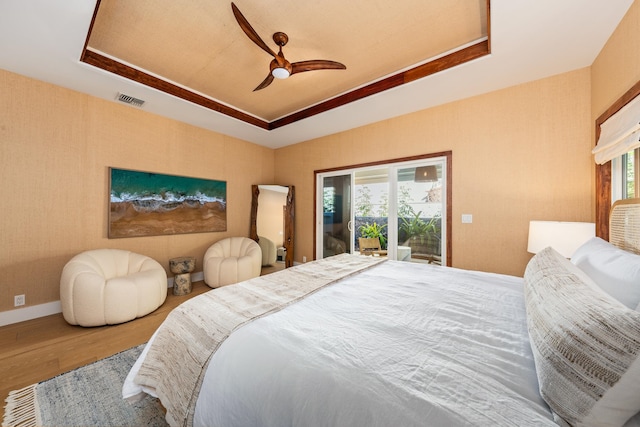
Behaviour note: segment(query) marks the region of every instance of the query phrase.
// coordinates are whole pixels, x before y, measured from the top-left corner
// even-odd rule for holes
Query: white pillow
[[[571,262],[583,271],[603,290],[629,308],[636,310],[640,309],[640,256],[623,250],[598,237],[593,237],[576,250],[572,258]]]
[[[549,247],[535,255],[527,266],[524,276],[525,301],[527,313],[527,323],[541,395],[553,410],[557,423],[585,427],[621,426],[640,409],[640,313],[629,309],[597,287],[564,257]]]

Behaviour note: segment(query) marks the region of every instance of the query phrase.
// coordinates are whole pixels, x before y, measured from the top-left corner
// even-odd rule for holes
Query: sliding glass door
[[[316,254],[323,254],[317,258],[323,258],[343,253],[351,253],[351,240],[352,218],[351,206],[352,198],[352,175],[348,174],[344,175],[324,176],[319,180],[317,192],[320,196],[318,205],[320,209],[320,223],[318,229],[319,238],[316,242]]]
[[[446,244],[446,233],[442,232],[446,228],[445,179],[444,181],[445,165],[444,161],[397,169],[397,229],[398,243],[396,260],[442,264],[442,257]]]
[[[316,258],[323,258],[344,252],[359,253],[360,237],[371,237],[380,239],[381,248],[390,258],[403,261],[446,264],[447,232],[447,157],[436,157],[425,159],[358,167],[337,171],[316,173],[317,194],[316,229]]]
[[[354,222],[353,245],[355,253],[360,251],[360,238],[378,238],[380,243],[380,249],[388,251],[389,247],[389,171],[389,166],[359,169],[353,171],[354,181]]]

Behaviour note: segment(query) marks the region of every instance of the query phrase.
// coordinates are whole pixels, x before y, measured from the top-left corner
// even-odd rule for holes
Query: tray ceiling
[[[271,35],[277,31],[288,33],[289,41],[283,49],[284,56],[292,62],[314,59],[328,59],[346,64],[347,70],[321,70],[295,74],[284,80],[276,80],[268,87],[259,91],[252,91],[267,75],[272,57],[251,41],[236,22],[229,2],[202,0],[179,2],[172,0],[142,0],[130,1],[102,0],[98,3],[83,58],[85,62],[261,127],[270,129],[308,116],[409,81],[404,71],[414,69],[414,79],[488,53],[488,0],[450,0],[443,2],[426,2],[419,0],[392,2],[361,0],[348,1],[332,0],[312,3],[288,0],[275,3],[237,0],[235,4],[267,45],[278,52]],[[461,58],[449,56],[446,64],[418,72],[415,67],[461,49],[464,53]],[[463,49],[480,43],[481,47],[470,54]],[[308,108],[324,102],[322,106],[310,112]],[[305,114],[292,115],[307,110]]]
[[[488,29],[481,27],[490,40],[465,46],[463,50],[422,65],[435,54],[423,49],[416,60],[406,56],[406,51],[429,46],[429,30],[440,25],[447,29],[456,22],[444,15],[430,16],[420,7],[431,8],[430,4],[464,4],[455,0],[420,2],[410,0],[393,3],[378,1],[331,6],[332,1],[320,2],[320,8],[310,2],[233,0],[265,42],[271,45],[273,31],[286,31],[290,39],[284,51],[288,60],[327,59],[343,62],[348,70],[314,71],[295,75],[284,81],[278,81],[256,94],[251,91],[265,78],[270,57],[247,38],[233,17],[230,2],[175,2],[135,0],[117,2],[142,9],[128,14],[121,32],[134,31],[135,37],[117,43],[147,46],[137,54],[149,64],[135,63],[138,56],[127,59],[89,49],[93,29],[98,23],[96,11],[109,6],[107,0],[28,0],[0,1],[0,69],[117,103],[119,93],[145,101],[141,107],[131,107],[216,132],[230,138],[276,148],[312,140],[425,109],[592,65],[634,0],[491,0]],[[176,40],[185,40],[177,29],[152,36],[160,42],[142,41],[148,30],[140,31],[138,25],[147,26],[145,13],[178,26],[184,7],[197,25],[212,22],[213,39],[196,43],[227,57],[213,72],[203,72],[190,64],[186,81],[168,81],[164,69],[151,69],[165,51],[175,51]],[[198,58],[181,48],[176,58],[160,61],[162,66]],[[196,79],[230,93],[226,100],[222,92],[204,94],[205,85],[195,94]],[[412,20],[415,37],[428,37],[428,42],[402,37],[405,25]],[[364,22],[369,31],[361,45],[354,43],[366,30],[356,30],[356,24]],[[229,75],[234,83],[220,81],[226,69],[235,71]],[[360,66],[362,84],[354,76]],[[484,4],[473,0],[472,11]],[[200,58],[198,64],[211,65]],[[263,111],[253,110],[262,105]]]

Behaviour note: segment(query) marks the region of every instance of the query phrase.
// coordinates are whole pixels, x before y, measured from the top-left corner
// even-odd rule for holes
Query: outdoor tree
[[[627,193],[626,197],[630,198],[639,197],[635,193],[635,167],[634,162],[635,158],[633,150],[625,155],[626,161],[626,179],[627,187],[626,189]]]
[[[405,185],[401,185],[399,188],[398,199],[398,218],[408,218],[414,216],[415,212],[411,204],[414,201],[410,193],[410,189]]]
[[[371,200],[371,191],[369,187],[362,185],[357,187],[357,192],[355,200],[355,210],[356,216],[367,217],[372,216],[373,212],[373,208]]]
[[[378,217],[388,217],[388,193],[384,192],[380,197],[380,204],[378,208]]]

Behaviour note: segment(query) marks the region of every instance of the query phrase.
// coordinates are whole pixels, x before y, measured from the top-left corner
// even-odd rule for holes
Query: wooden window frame
[[[612,203],[612,195],[611,176],[612,172],[611,161],[601,165],[596,164],[595,190],[596,192],[596,235],[605,240],[609,240],[609,214]],[[636,97],[640,95],[640,80],[617,100],[600,116],[596,119],[595,126],[595,144],[598,140],[601,132],[601,125],[612,116]]]

